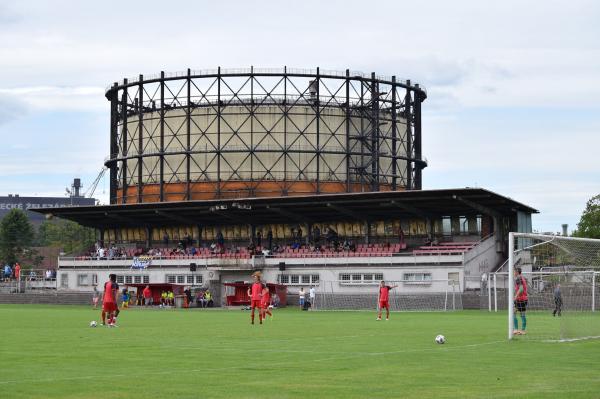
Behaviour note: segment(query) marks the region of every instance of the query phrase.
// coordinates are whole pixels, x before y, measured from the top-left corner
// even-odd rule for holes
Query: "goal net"
[[[600,303],[598,282],[600,281],[600,240],[522,233],[509,233],[509,250],[508,273],[506,273],[506,284],[508,312],[508,336],[510,340],[514,337],[566,341],[594,338],[600,338],[600,315],[597,310]],[[528,294],[525,303],[524,290]]]
[[[450,311],[463,309],[462,298],[459,281],[455,280],[398,281],[386,281],[386,285],[395,286],[389,293],[389,301],[390,311]],[[315,298],[312,310],[378,310],[379,284],[353,284],[346,281],[321,281],[315,289]]]

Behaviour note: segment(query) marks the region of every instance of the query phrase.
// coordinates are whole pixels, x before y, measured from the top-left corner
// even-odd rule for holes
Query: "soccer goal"
[[[389,296],[390,311],[451,311],[463,309],[462,296],[459,281],[454,280],[394,281],[386,281],[386,285],[398,286],[390,291]],[[315,290],[316,295],[313,310],[378,310],[379,284],[356,284],[346,281],[337,281],[321,281]]]
[[[508,338],[512,340],[515,335],[523,337],[556,341],[568,341],[595,338],[600,338],[599,288],[600,274],[600,240],[525,233],[509,233],[509,250],[508,271],[506,275],[506,284],[508,315]],[[524,290],[528,297],[524,302]]]

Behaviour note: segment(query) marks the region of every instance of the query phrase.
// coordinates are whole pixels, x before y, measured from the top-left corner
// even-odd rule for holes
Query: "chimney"
[[[73,196],[77,198],[80,197],[81,181],[81,179],[79,178],[75,178],[73,183],[73,187],[74,191],[73,192]]]
[[[568,236],[568,224],[562,224],[562,235],[564,236]]]

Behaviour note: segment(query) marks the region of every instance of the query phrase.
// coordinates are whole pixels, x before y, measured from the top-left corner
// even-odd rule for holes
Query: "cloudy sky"
[[[169,1],[0,1],[0,194],[61,195],[74,176],[81,177],[86,187],[95,179],[108,153],[109,104],[104,97],[104,87],[124,77],[167,71],[221,67],[288,67],[373,71],[419,82],[429,90],[423,114],[423,148],[430,165],[424,172],[424,188],[481,187],[496,191],[537,208],[542,212],[534,217],[534,230],[559,231],[562,222],[574,229],[587,200],[600,190],[600,3],[592,1],[410,1],[309,1]],[[96,194],[106,202],[108,179],[100,183]]]

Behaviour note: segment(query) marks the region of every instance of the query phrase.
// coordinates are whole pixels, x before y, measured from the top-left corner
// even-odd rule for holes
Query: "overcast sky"
[[[534,230],[559,231],[562,222],[574,229],[587,200],[600,191],[600,2],[588,1],[410,1],[369,2],[361,1],[246,1],[14,1],[0,0],[0,195],[62,195],[73,177],[82,177],[85,189],[99,172],[109,149],[109,104],[104,97],[104,88],[114,81],[144,73],[225,67],[289,67],[357,70],[412,79],[428,89],[423,116],[423,151],[430,164],[423,174],[424,189],[483,186],[541,210],[534,218]],[[109,179],[101,182],[96,194],[106,202]]]

